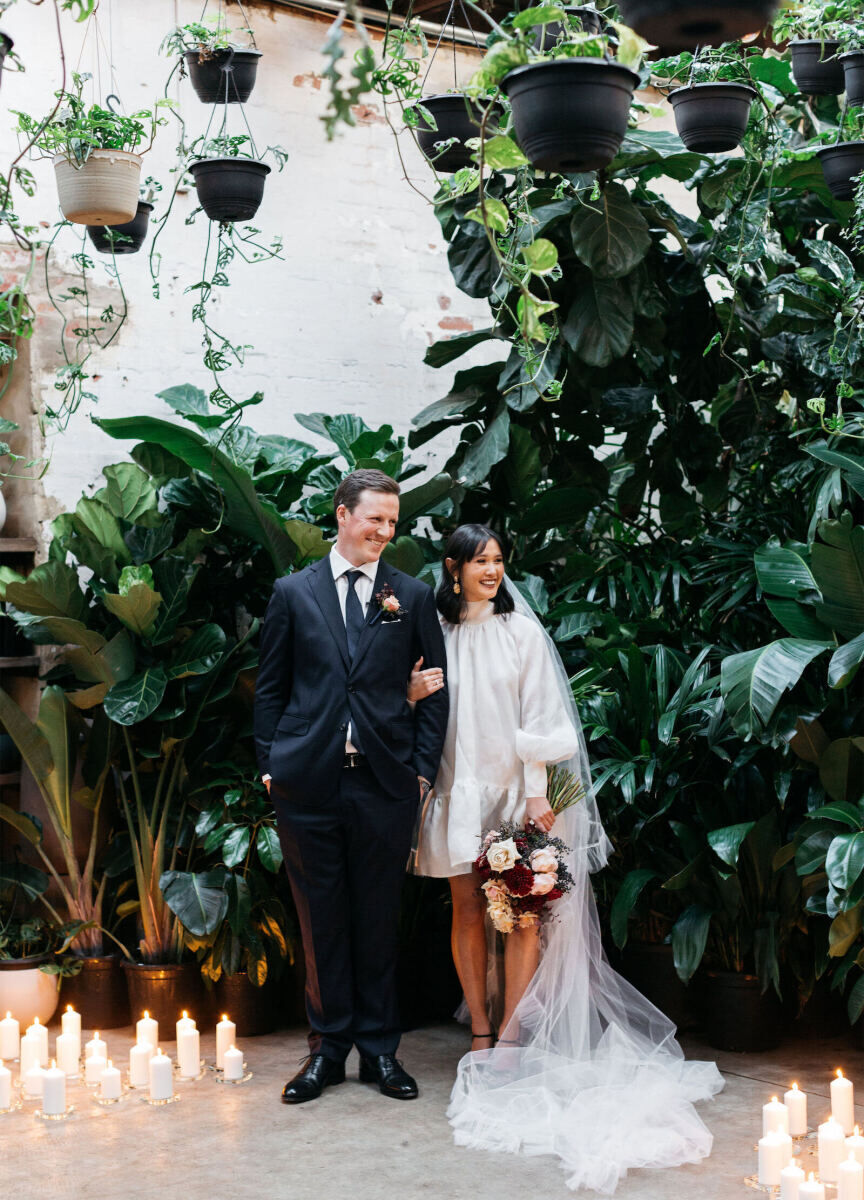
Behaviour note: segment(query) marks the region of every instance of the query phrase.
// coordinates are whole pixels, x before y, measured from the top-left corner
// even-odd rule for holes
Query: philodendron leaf
[[[155,667],[144,671],[121,683],[116,684],[107,694],[104,701],[104,709],[110,719],[121,725],[130,726],[144,720],[157,708],[163,697],[168,680],[165,670],[161,667]]]
[[[103,474],[108,482],[105,491],[105,501],[113,516],[135,523],[145,512],[156,508],[158,499],[156,490],[148,474],[134,463],[122,463],[103,468]]]
[[[128,596],[131,589],[136,583],[141,583],[155,591],[154,578],[152,568],[146,564],[138,566],[127,566],[121,571],[118,583],[118,593],[122,596]]]
[[[513,18],[512,24],[514,29],[529,29],[536,26],[562,21],[563,15],[561,6],[553,4],[530,7],[522,11]]]
[[[752,821],[725,827],[707,833],[708,843],[719,857],[730,866],[737,866],[740,850],[744,841],[756,823]]]
[[[517,315],[523,335],[528,342],[539,343],[546,343],[549,332],[543,324],[541,318],[557,310],[558,306],[557,302],[551,301],[541,301],[531,293],[521,293],[517,305]]]
[[[643,868],[632,871],[626,876],[618,890],[610,912],[610,927],[615,944],[622,950],[626,944],[628,920],[639,897],[647,884],[658,877],[658,873],[651,869]]]
[[[225,887],[227,873],[222,867],[212,871],[197,873],[191,872],[165,871],[158,881],[166,903],[187,931],[197,937],[207,937],[216,932],[225,918],[228,908],[228,897]]]
[[[485,223],[491,229],[500,234],[506,233],[510,220],[510,214],[505,204],[496,198],[486,195],[482,205],[474,208],[466,214],[466,218],[482,225]]]
[[[839,833],[832,841],[826,856],[825,866],[829,881],[839,891],[848,891],[858,880],[864,872],[864,832]]]
[[[330,551],[331,543],[327,541],[319,527],[299,519],[291,519],[284,522],[286,532],[296,546],[301,559],[312,561],[325,557]]]
[[[580,260],[600,279],[617,279],[629,274],[648,255],[652,242],[647,222],[623,185],[613,182],[602,191],[598,200],[584,203],[573,212],[570,229],[573,249]]]
[[[419,575],[425,564],[425,559],[421,548],[414,538],[406,535],[396,539],[385,547],[382,557],[391,565],[413,577]]]
[[[677,920],[672,932],[672,942],[674,963],[677,974],[684,983],[688,983],[700,964],[704,953],[712,916],[712,911],[695,904],[688,907]]]
[[[107,506],[99,500],[82,497],[77,504],[72,521],[82,535],[89,536],[101,547],[109,552],[116,560],[118,564],[127,564],[131,562],[131,555],[122,535],[122,531],[117,518]]]
[[[190,675],[203,674],[213,669],[219,661],[226,644],[226,635],[219,625],[212,623],[200,628],[177,649],[172,660],[167,669],[169,679],[183,678]]]
[[[161,594],[155,591],[145,583],[137,582],[130,587],[126,595],[104,592],[101,598],[105,607],[132,631],[142,637],[147,637],[153,632],[159,607],[162,601]]]
[[[86,604],[77,572],[72,566],[54,560],[36,566],[24,583],[10,582],[6,587],[6,599],[18,609],[39,616],[69,617],[75,620],[83,620],[86,615]]]
[[[278,871],[283,861],[281,846],[276,830],[272,826],[262,825],[258,830],[256,837],[256,848],[262,864],[266,869],[274,873]]]
[[[532,273],[539,275],[548,274],[554,270],[558,263],[558,250],[550,240],[543,238],[539,238],[522,248],[522,255]]]
[[[29,900],[35,900],[47,890],[49,883],[49,878],[45,873],[35,868],[19,862],[0,862],[0,890],[5,891],[8,887],[17,886]]]
[[[14,828],[34,846],[40,845],[42,841],[42,825],[36,818],[20,812],[3,803],[0,803],[0,818]]]
[[[483,145],[483,158],[484,164],[492,169],[499,170],[514,169],[527,165],[529,161],[513,139],[503,134],[487,139]],[[475,157],[479,162],[479,153]]]

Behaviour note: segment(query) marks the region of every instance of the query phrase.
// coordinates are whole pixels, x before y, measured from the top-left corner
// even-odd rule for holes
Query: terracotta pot
[[[173,1040],[174,1024],[185,1009],[198,1023],[209,1018],[209,1011],[198,965],[194,963],[174,964],[141,964],[124,961],[122,966],[125,973],[132,1023],[136,1021],[145,1009],[169,1032],[166,1040]]]
[[[130,1025],[129,997],[125,978],[121,969],[119,954],[82,958],[82,968],[79,974],[64,978],[61,985],[61,1002],[63,1006],[71,1004],[81,1015],[84,1026],[89,1029],[110,1029]]]
[[[130,222],[137,213],[142,158],[138,154],[117,150],[94,150],[82,166],[75,165],[64,155],[55,156],[54,163],[60,206],[65,218],[71,222],[89,225],[115,225]]]
[[[30,1025],[37,1016],[41,1024],[48,1024],[57,1007],[59,996],[59,975],[44,973],[39,967],[51,960],[51,956],[44,955],[14,960],[0,960],[0,1010],[4,1015],[7,1011],[20,1022],[22,1028]]]

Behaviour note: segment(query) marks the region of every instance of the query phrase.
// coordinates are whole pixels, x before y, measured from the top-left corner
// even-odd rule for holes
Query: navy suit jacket
[[[346,632],[328,556],[302,570],[276,581],[262,628],[255,700],[255,739],[260,771],[271,775],[274,803],[323,804],[336,790],[343,765],[348,722],[356,730],[370,767],[383,790],[398,799],[417,795],[417,775],[434,782],[444,742],[449,706],[446,685],[411,709],[405,696],[412,665],[422,654],[425,667],[447,667],[444,642],[431,588],[380,560],[369,607],[353,660],[349,657]],[[388,583],[404,610],[399,619],[387,619],[373,595]]]

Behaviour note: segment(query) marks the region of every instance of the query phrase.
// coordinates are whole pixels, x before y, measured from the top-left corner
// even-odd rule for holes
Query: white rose
[[[530,895],[540,896],[548,894],[557,884],[557,873],[553,872],[538,872],[535,876]]]
[[[532,852],[529,859],[530,865],[535,872],[556,872],[558,868],[558,860],[554,852],[548,848],[542,848]]]
[[[488,863],[491,869],[498,872],[509,870],[519,859],[519,852],[512,837],[505,840],[493,843],[487,850],[486,855]]]

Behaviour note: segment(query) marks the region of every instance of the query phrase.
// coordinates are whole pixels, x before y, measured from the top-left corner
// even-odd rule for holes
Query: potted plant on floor
[[[864,110],[857,108],[847,108],[835,133],[823,133],[810,144],[824,143],[815,152],[821,164],[826,183],[833,196],[840,200],[849,201],[854,199],[857,179],[864,169]]]
[[[652,64],[652,81],[661,91],[676,83],[680,85],[668,92],[679,135],[688,149],[702,153],[717,153],[731,151],[739,146],[746,131],[753,102],[760,97],[751,83],[746,59],[736,45],[724,45],[715,50],[699,50],[696,54],[684,52],[673,58],[667,58]]]
[[[254,88],[261,51],[256,48],[253,30],[247,26],[233,30],[221,20],[221,15],[176,27],[163,41],[159,51],[178,57],[187,70],[193,87],[199,99],[205,103],[245,103]],[[246,37],[249,45],[244,45],[236,39]]]
[[[19,915],[17,910],[22,899],[30,904],[43,896],[48,887],[49,879],[45,873],[18,861],[0,861],[0,1006],[4,1015],[8,1010],[21,1022],[31,1023],[36,1016],[46,1025],[56,1009],[58,998],[58,977],[41,969],[51,963],[55,940],[49,925],[40,917]]]
[[[793,78],[800,90],[808,95],[823,95],[838,94],[844,91],[844,68],[838,57],[840,46],[839,37],[847,21],[855,19],[858,14],[856,0],[834,0],[826,4],[818,0],[803,0],[803,2],[782,8],[772,24],[774,40],[778,42],[789,41]]]
[[[263,198],[265,179],[272,168],[263,160],[269,153],[280,171],[289,157],[286,150],[278,146],[268,146],[263,155],[259,155],[251,135],[229,135],[222,133],[214,137],[196,139],[189,150],[190,158],[189,169],[194,179],[199,201],[206,215],[212,220],[224,223],[250,221],[255,215]]]
[[[674,50],[721,44],[761,30],[768,21],[777,4],[775,0],[639,0],[619,0],[618,7],[623,21],[651,43]]]
[[[90,225],[111,225],[132,221],[137,209],[142,156],[152,145],[157,127],[165,122],[159,109],[172,101],[161,100],[151,109],[141,109],[128,116],[118,113],[111,107],[84,103],[83,92],[88,75],[74,73],[73,90],[56,92],[57,103],[47,118],[39,120],[17,109],[18,131],[28,139],[37,153],[53,160],[61,210],[69,222]]]

